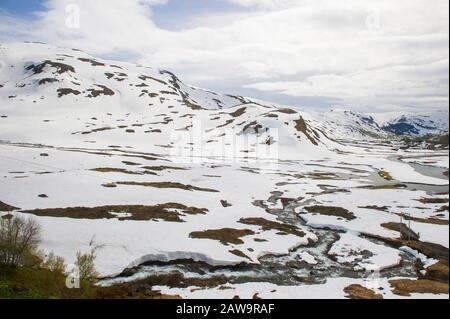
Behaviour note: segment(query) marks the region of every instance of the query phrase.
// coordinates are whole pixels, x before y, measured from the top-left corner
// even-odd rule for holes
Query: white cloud
[[[180,31],[163,30],[154,23],[152,6],[167,3],[171,5],[169,0],[77,0],[47,0],[47,11],[41,13],[38,22],[30,23],[0,16],[1,39],[31,39],[63,46],[80,48],[93,54],[110,55],[118,51],[132,53],[140,58],[138,62],[170,69],[178,73],[186,82],[213,89],[230,88],[239,92],[239,86],[253,89],[256,95],[261,90],[273,92],[273,97],[279,99],[281,94],[297,97],[316,96],[364,107],[371,106],[371,111],[415,106],[441,108],[448,107],[448,95],[449,21],[447,0],[379,0],[375,2],[366,0],[223,0],[242,6],[244,11],[198,18],[200,26]],[[70,2],[80,5],[80,29],[70,29],[65,26],[66,15],[65,8]]]

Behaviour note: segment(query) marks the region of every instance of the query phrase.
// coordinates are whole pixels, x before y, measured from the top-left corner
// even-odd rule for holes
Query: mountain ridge
[[[109,138],[125,138],[114,135],[110,131],[121,130],[127,136],[135,133],[152,134],[162,134],[154,144],[168,149],[174,144],[166,144],[174,131],[191,131],[196,119],[205,125],[205,131],[230,129],[238,136],[252,134],[262,138],[269,144],[274,143],[291,149],[287,152],[294,154],[299,147],[307,154],[317,153],[320,146],[325,152],[342,147],[336,141],[343,139],[391,139],[398,135],[415,134],[414,125],[422,123],[417,116],[411,117],[414,121],[406,132],[392,129],[397,124],[379,124],[372,116],[352,111],[335,109],[325,113],[299,111],[296,107],[286,107],[241,96],[218,93],[184,84],[174,73],[141,65],[98,59],[77,49],[56,48],[40,43],[16,43],[0,45],[0,57],[4,65],[0,78],[0,100],[3,106],[0,110],[3,119],[15,116],[30,115],[51,117],[58,116],[75,116],[65,123],[68,129],[72,124],[70,135],[105,134],[105,144]],[[29,118],[29,135],[36,136],[46,129]],[[210,137],[205,143],[220,145],[224,132]],[[14,140],[15,136],[26,134],[22,131],[5,134],[1,139]],[[417,133],[444,132],[429,127]],[[278,138],[266,134],[272,129],[278,129]],[[248,147],[237,152],[246,154],[251,153],[254,148]],[[76,118],[84,118],[85,123],[70,123]],[[48,139],[29,138],[30,142],[41,142]],[[42,118],[43,123],[49,123],[50,119]],[[147,130],[137,131],[148,124]],[[148,139],[142,138],[142,143],[148,143]],[[51,136],[57,136],[58,128]],[[40,132],[31,132],[33,127]],[[113,113],[118,116],[113,120]]]

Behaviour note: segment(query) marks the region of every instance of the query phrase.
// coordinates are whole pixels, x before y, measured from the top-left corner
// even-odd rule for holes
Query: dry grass
[[[13,210],[18,210],[19,208],[14,207],[5,203],[1,201],[0,202],[0,211],[6,212],[15,211]]]
[[[105,206],[89,208],[84,207],[41,209],[28,211],[24,211],[24,213],[40,216],[53,217],[59,217],[79,219],[113,219],[118,217],[112,213],[127,213],[131,215],[128,217],[122,217],[118,220],[135,220],[140,221],[157,220],[161,220],[169,222],[184,222],[181,218],[184,214],[191,215],[206,214],[209,210],[202,208],[188,207],[184,205],[175,203],[169,203],[153,206],[132,205],[110,206]]]
[[[358,208],[374,210],[385,212],[388,212],[389,211],[389,207],[387,206],[380,206],[373,205],[369,206],[359,206]]]
[[[363,299],[367,300],[372,299],[383,299],[383,297],[381,294],[377,294],[372,290],[364,287],[360,285],[355,284],[345,288],[344,291],[347,295],[346,298],[355,299]]]
[[[246,255],[246,254],[241,251],[237,249],[233,250],[230,250],[229,252],[234,255],[242,258],[249,259],[247,260],[252,261],[252,259]]]
[[[280,113],[293,115],[291,114],[297,114],[297,111],[287,108],[282,108],[284,109],[279,109],[273,112],[278,112]]]
[[[418,200],[416,200],[423,204],[442,204],[449,203],[449,200],[446,198],[422,198]]]
[[[381,226],[387,229],[398,232],[401,234],[401,238],[404,240],[410,239],[413,240],[418,240],[419,238],[418,234],[417,234],[404,224],[400,223],[390,222],[391,223],[387,223],[381,224]]]
[[[444,261],[445,260],[440,260],[439,262],[427,268],[426,269],[426,273],[423,277],[423,279],[425,279],[442,282],[447,283],[449,282],[449,269],[448,262]]]
[[[131,175],[156,175],[155,173],[146,171],[139,172],[131,171],[126,169],[118,168],[97,168],[89,170],[101,173],[119,173]]]
[[[410,220],[419,223],[431,224],[436,225],[449,225],[449,221],[447,220],[440,219],[436,218],[423,218],[411,217],[405,214],[397,214],[397,215],[402,217],[406,220]]]
[[[156,171],[173,170],[188,170],[185,168],[169,166],[144,166],[143,169],[152,171]]]
[[[407,185],[403,184],[388,184],[384,185],[375,185],[363,186],[359,188],[374,190],[380,190],[399,189],[406,189],[407,187]]]
[[[212,192],[219,192],[219,191],[212,189],[196,187],[191,185],[187,185],[179,183],[173,182],[117,182],[116,185],[137,186],[148,187],[166,189],[179,189],[191,191]]]
[[[349,220],[352,220],[356,219],[356,218],[353,213],[349,211],[346,209],[340,207],[320,206],[312,206],[308,207],[303,208],[308,212],[310,213],[323,215],[328,216],[334,216],[342,218]]]
[[[392,176],[386,171],[382,170],[378,172],[378,175],[382,178],[388,181],[392,181],[394,180]]]
[[[308,127],[303,117],[300,117],[300,119],[295,121],[296,125],[295,127],[298,132],[302,132],[308,139],[312,144],[317,146],[318,144],[318,142],[310,135],[308,131]]]
[[[250,235],[254,235],[254,231],[246,229],[241,230],[228,228],[222,228],[224,229],[210,230],[193,232],[190,234],[190,238],[201,239],[208,239],[220,241],[223,245],[234,244],[239,245],[244,243],[241,238]]]
[[[333,173],[327,172],[313,172],[315,173],[308,174],[307,177],[312,179],[315,180],[339,180],[339,176]]]
[[[231,116],[236,118],[241,116],[241,115],[245,114],[247,108],[246,107],[242,107],[244,108],[241,108],[232,113],[228,114],[230,115],[231,115]]]
[[[287,234],[291,234],[296,236],[303,237],[305,236],[305,233],[295,226],[276,222],[267,220],[263,218],[244,218],[239,221],[239,222],[243,224],[249,225],[253,225],[261,227],[264,231],[269,231],[274,230],[282,232]]]
[[[397,295],[402,296],[408,297],[415,293],[420,294],[449,294],[449,287],[448,282],[446,283],[422,279],[416,280],[408,280],[390,280],[389,282],[393,288],[393,293]]]
[[[101,127],[103,128],[99,128],[88,131],[81,132],[82,135],[86,135],[94,133],[106,131],[115,129],[111,127]]]
[[[63,96],[71,94],[76,95],[82,94],[81,93],[80,91],[69,88],[59,88],[57,91],[59,99],[60,98]]]

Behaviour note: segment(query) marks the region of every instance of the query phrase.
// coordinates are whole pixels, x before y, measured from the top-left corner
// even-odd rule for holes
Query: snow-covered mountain
[[[322,128],[336,138],[345,139],[355,139],[378,138],[385,138],[389,136],[389,132],[387,132],[381,128],[372,116],[358,112],[340,109],[332,109],[328,112],[318,113],[314,115],[322,122]]]
[[[306,112],[293,108],[279,106],[245,97],[221,94],[186,85],[171,72],[134,64],[97,59],[79,50],[58,48],[39,43],[14,43],[0,46],[1,71],[0,76],[0,119],[3,130],[0,139],[5,140],[58,145],[85,146],[89,136],[95,135],[95,144],[100,147],[108,147],[113,139],[124,143],[127,147],[156,152],[170,151],[174,146],[172,141],[174,132],[192,132],[194,123],[201,123],[202,131],[206,133],[204,150],[207,154],[224,145],[223,139],[231,136],[240,138],[254,136],[256,141],[237,150],[238,154],[255,154],[256,143],[271,145],[276,143],[282,153],[297,157],[299,148],[304,156],[312,156],[333,151],[341,146],[334,141],[342,139],[368,139],[385,138],[394,133],[421,134],[425,132],[441,132],[445,126],[419,117],[408,117],[387,123],[382,127],[370,116],[351,111],[339,110],[323,113]]]
[[[413,115],[415,114],[402,115],[386,122],[382,124],[382,128],[386,131],[399,135],[420,136],[429,135],[436,135],[443,134],[449,131],[449,125],[448,114],[440,113],[436,113],[431,115]]]
[[[263,144],[272,145],[276,143],[279,150],[287,156],[298,156],[298,149],[306,157],[324,154],[339,146],[333,139],[335,127],[329,127],[310,114],[289,108],[281,107],[239,96],[220,94],[186,85],[171,72],[133,64],[107,61],[95,58],[79,50],[57,48],[38,43],[19,43],[0,46],[0,58],[4,64],[0,77],[0,112],[2,129],[1,140],[83,147],[95,136],[96,147],[108,147],[114,139],[119,146],[132,147],[137,150],[161,153],[172,152],[174,135],[193,132],[196,123],[202,126],[204,144],[201,149],[206,153],[213,153],[224,145],[224,139],[231,137],[244,140],[236,149],[236,155],[256,156],[258,145]],[[248,142],[250,136],[254,141]]]
[[[387,298],[394,297],[392,280],[421,278],[434,275],[417,266],[432,264],[448,246],[448,194],[448,149],[426,149],[400,140],[391,142],[393,135],[384,131],[374,117],[345,110],[317,113],[242,97],[216,93],[186,85],[172,72],[132,64],[98,59],[78,50],[57,48],[38,43],[0,44],[0,218],[33,216],[42,227],[41,249],[45,255],[51,252],[74,264],[77,253],[97,252],[95,264],[104,285],[137,280],[146,287],[184,297],[241,297],[326,296],[344,298],[351,287],[367,285],[367,273],[383,273],[377,292]],[[397,223],[409,215],[412,229]],[[168,282],[179,282],[181,287],[167,287]],[[412,242],[403,240],[412,233],[416,236]],[[433,167],[419,171],[418,163]],[[389,138],[388,143],[377,138]]]

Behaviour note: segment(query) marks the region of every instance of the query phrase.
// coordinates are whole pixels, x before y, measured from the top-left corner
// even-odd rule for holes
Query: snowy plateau
[[[449,163],[448,132],[448,116],[400,115],[378,122],[375,116],[337,109],[327,112],[314,112],[297,107],[282,106],[245,97],[221,94],[187,85],[171,72],[134,64],[98,59],[78,50],[52,47],[38,43],[0,44],[0,218],[11,215],[35,218],[42,227],[42,250],[64,257],[68,263],[73,263],[77,252],[89,252],[94,246],[97,253],[96,265],[101,275],[98,285],[108,286],[126,282],[151,282],[153,288],[163,293],[188,298],[351,298],[361,296],[380,298],[448,298],[449,201],[448,180]]]

